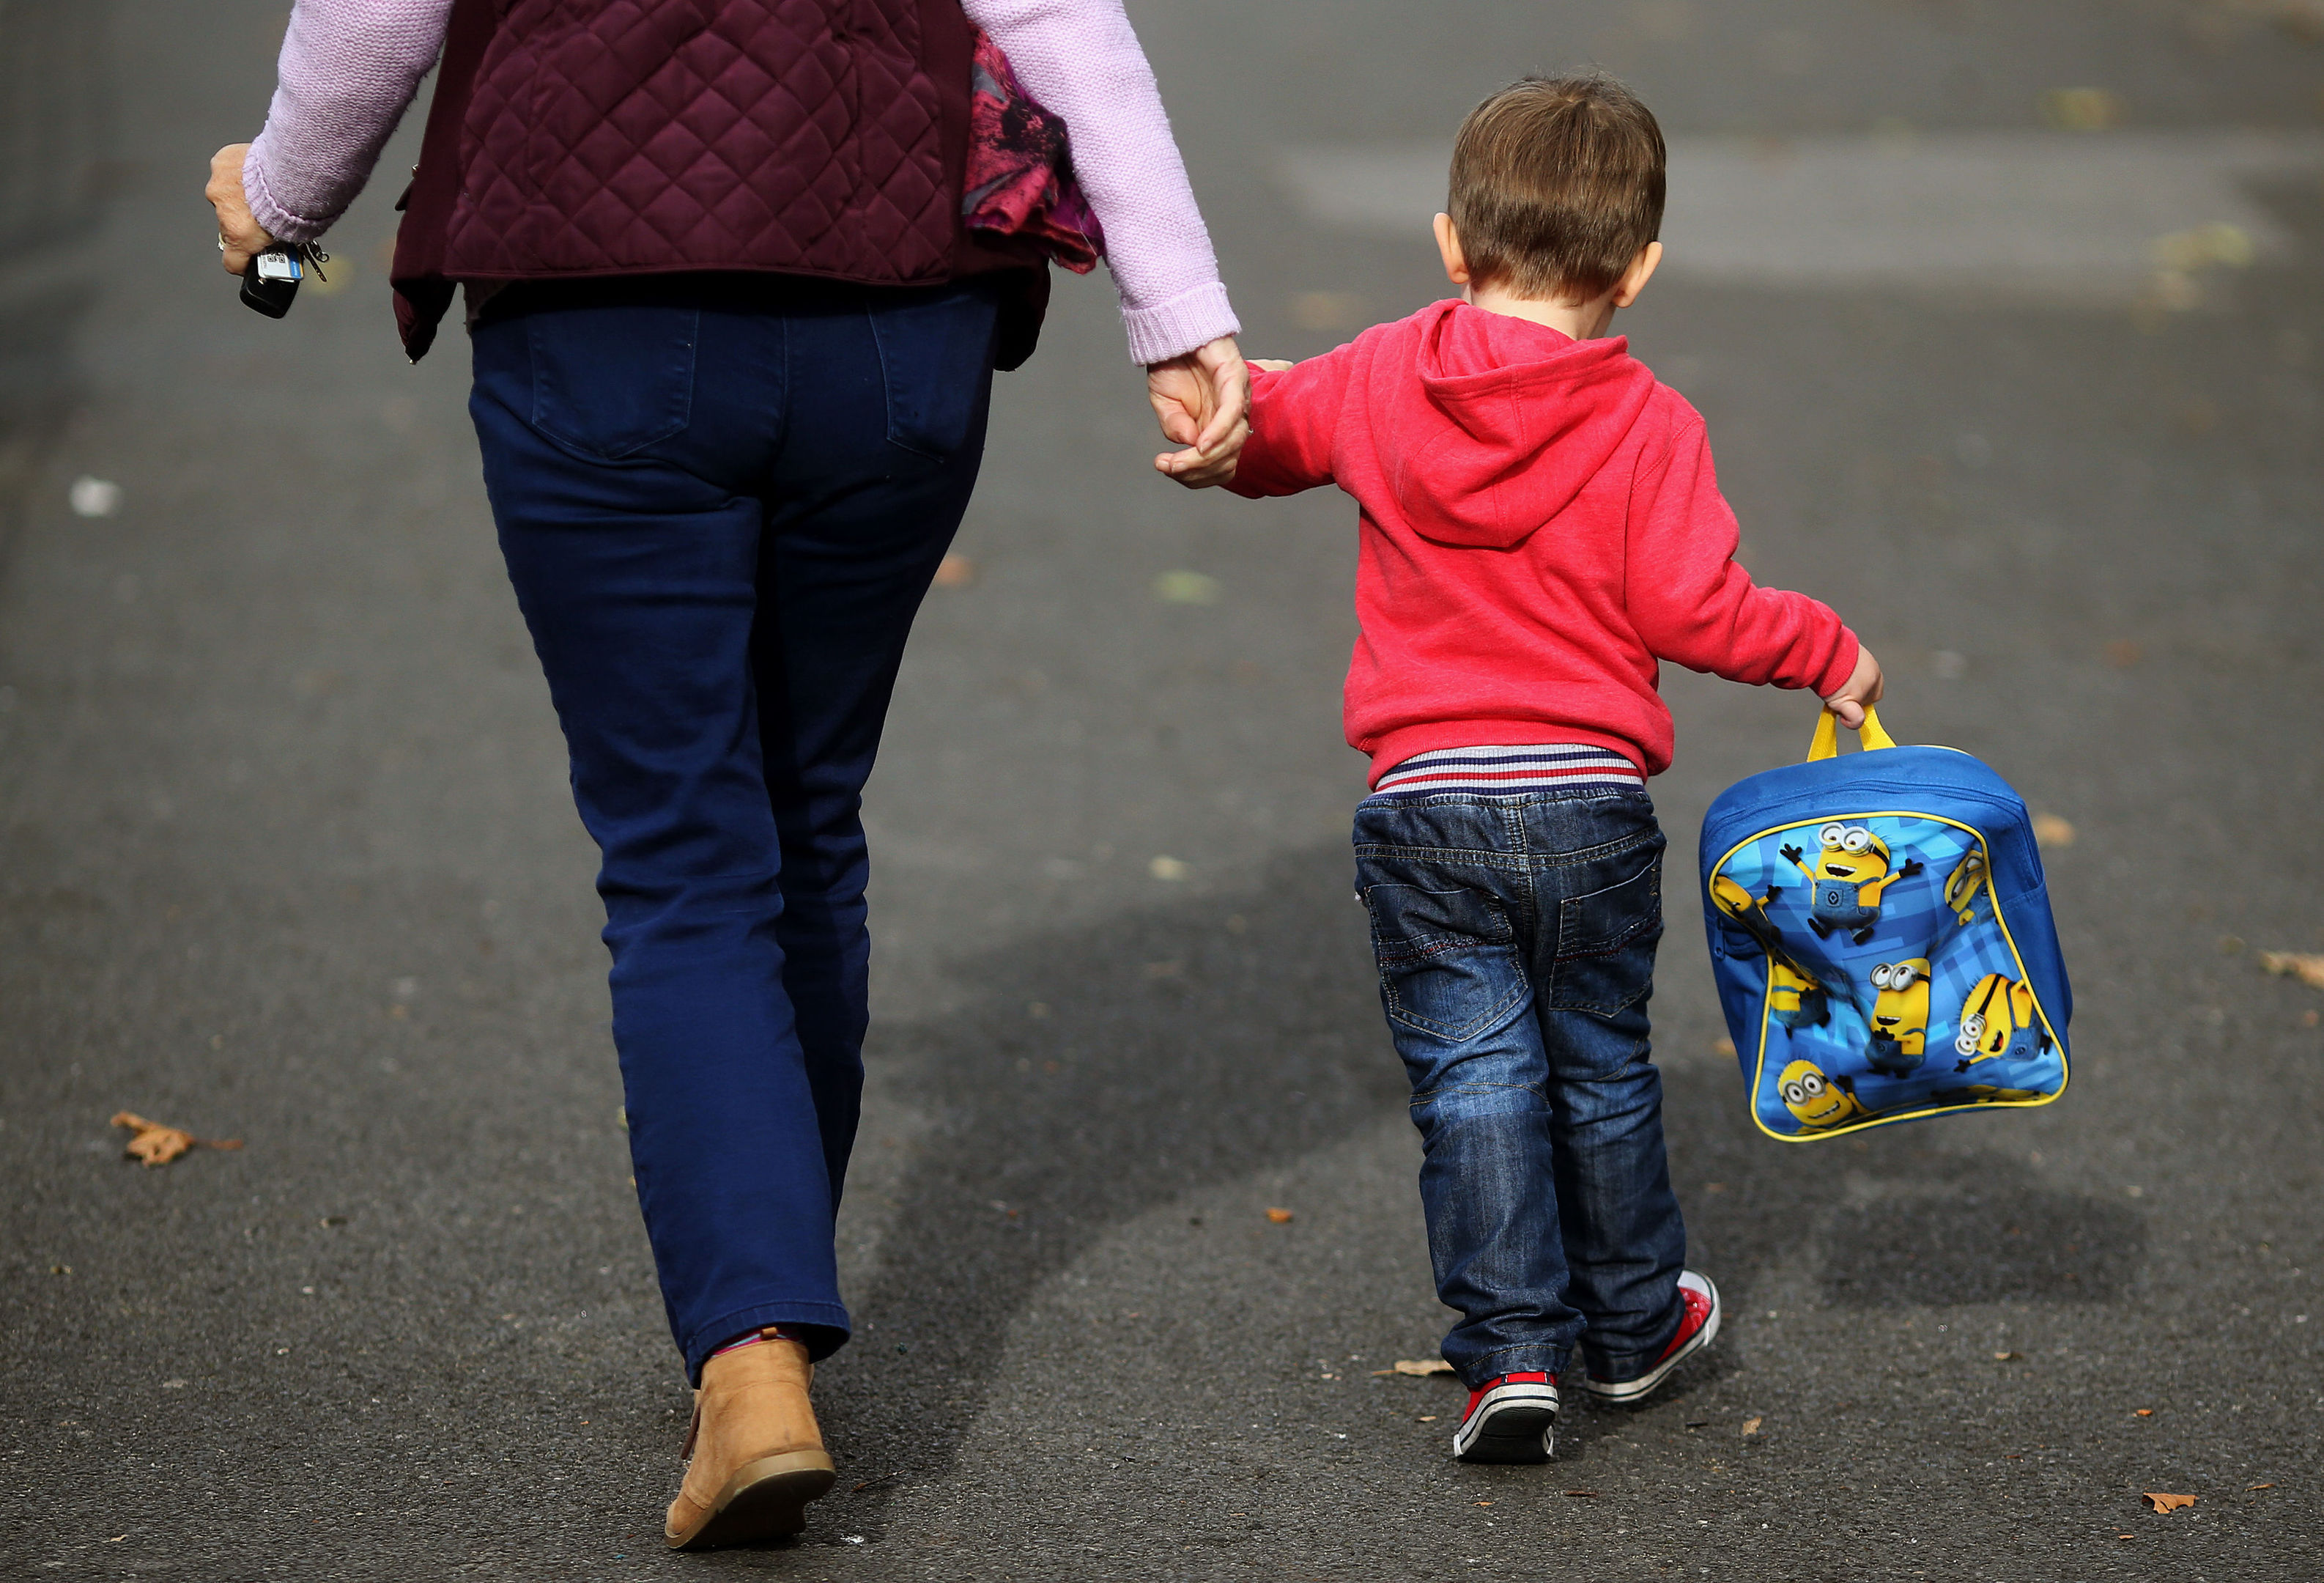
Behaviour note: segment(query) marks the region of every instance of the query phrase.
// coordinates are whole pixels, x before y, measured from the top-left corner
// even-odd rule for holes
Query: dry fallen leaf
[[[195,1144],[193,1135],[182,1130],[161,1125],[125,1111],[115,1114],[110,1125],[131,1128],[134,1134],[126,1145],[125,1153],[150,1167],[165,1164],[188,1152]]]
[[[1414,1376],[1425,1376],[1453,1373],[1452,1365],[1441,1358],[1416,1360],[1397,1360],[1391,1369],[1374,1372],[1379,1375],[1392,1374]]]
[[[2032,818],[2032,830],[2039,845],[2045,847],[2065,847],[2074,844],[2077,835],[2076,829],[2070,821],[2054,814],[2038,813]]]
[[[1207,575],[1189,570],[1164,571],[1154,578],[1152,586],[1154,597],[1162,602],[1186,605],[1209,606],[1218,603],[1222,589],[1219,580]]]
[[[1711,1047],[1713,1052],[1720,1055],[1731,1057],[1737,1055],[1737,1047],[1731,1040],[1722,1037],[1714,1040]]]
[[[1430,1422],[1436,1421],[1439,1415],[1430,1414],[1432,1415],[1419,1415],[1415,1421],[1420,1422]]]
[[[1995,1361],[1999,1362],[2017,1361],[2022,1355],[2013,1350],[1995,1351],[1992,1356]]]
[[[1267,1217],[1271,1223],[1278,1225],[1286,1224],[1295,1219],[1294,1211],[1285,1208],[1268,1208],[1266,1212]]]
[[[1365,306],[1362,297],[1343,292],[1310,291],[1294,293],[1290,305],[1293,321],[1297,328],[1311,330],[1332,330],[1351,328],[1362,323]],[[1278,358],[1253,360],[1253,366],[1277,372]],[[1282,363],[1283,369],[1292,366]]]
[[[2145,1492],[2143,1497],[2155,1514],[2166,1514],[2196,1504],[2198,1496],[2191,1495]]]
[[[2257,954],[2262,967],[2271,974],[2294,977],[2312,987],[2324,988],[2324,953],[2305,953],[2263,951]]]
[[[112,1116],[110,1125],[129,1128],[134,1134],[125,1145],[125,1155],[140,1160],[147,1168],[163,1166],[197,1146],[229,1151],[242,1148],[242,1140],[210,1140],[198,1138],[186,1131],[153,1122],[123,1110]]]
[[[2246,1493],[2258,1490],[2270,1489],[2276,1487],[2274,1482],[2252,1484],[2246,1486]]]
[[[1762,1417],[1755,1416],[1745,1421],[1741,1428],[1741,1434],[1747,1437],[1756,1435],[1759,1430],[1764,1421]]]
[[[1577,1489],[1570,1489],[1563,1492],[1565,1496],[1580,1498],[1597,1498],[1599,1493],[1593,1490]]]
[[[2061,88],[2047,90],[2041,97],[2044,119],[2061,130],[2081,133],[2103,132],[2115,126],[2124,119],[2126,107],[2122,97],[2109,90],[2097,88]]]
[[[936,588],[954,588],[966,587],[974,582],[977,573],[976,564],[970,557],[957,552],[945,554],[933,577]]]
[[[2135,1409],[2135,1415],[2144,1418],[2153,1416],[2155,1410],[2149,1408]]]

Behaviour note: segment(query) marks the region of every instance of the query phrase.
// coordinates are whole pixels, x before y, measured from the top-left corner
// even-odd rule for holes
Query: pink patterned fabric
[[[598,180],[588,236],[541,233],[538,241],[576,267],[618,272],[626,250],[670,226],[694,223],[747,236],[778,213],[789,227],[810,231],[833,203],[831,163],[813,158],[834,99],[811,92],[826,60],[828,5],[802,0],[760,0],[777,32],[811,40],[783,61],[755,56],[747,42],[702,45],[660,37],[641,4],[602,7],[597,15],[635,14],[640,32],[572,20],[572,7],[552,7],[575,32],[558,64],[583,99],[610,80],[640,106],[672,105],[668,94],[701,88],[706,122],[625,138],[622,114],[606,114],[576,167]],[[1155,363],[1238,329],[1148,67],[1118,0],[962,0],[969,17],[1001,46],[1030,95],[1070,128],[1074,172],[1102,228],[1134,360]],[[295,0],[270,117],[245,165],[245,184],[259,223],[287,241],[318,238],[354,199],[444,42],[453,0]],[[848,76],[843,92],[862,105],[889,105],[860,143],[873,162],[888,162],[872,227],[907,249],[948,199],[941,172],[930,172],[910,121],[927,105],[899,51],[852,51],[896,57],[891,80]],[[754,90],[804,81],[791,153],[808,153],[802,165],[785,165],[779,146],[750,170],[715,175],[689,162],[688,137],[734,130],[719,104],[737,110]],[[504,192],[470,199],[473,244],[489,255]],[[530,147],[527,116],[513,109],[485,123],[520,164]],[[844,14],[895,14],[874,0],[850,0]],[[893,278],[909,278],[918,255],[898,255]]]
[[[1073,174],[1065,125],[1026,93],[1000,48],[980,31],[976,39],[969,143],[962,205],[968,227],[1002,239],[1019,239],[1074,273],[1089,273],[1104,252],[1102,230]]]

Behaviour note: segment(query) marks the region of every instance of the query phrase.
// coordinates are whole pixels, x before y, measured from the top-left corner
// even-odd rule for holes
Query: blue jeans
[[[578,813],[600,848],[613,1019],[639,1195],[673,1332],[692,1378],[721,1343],[763,1324],[795,1327],[819,1357],[844,1341],[851,1323],[837,1290],[833,1223],[857,1125],[867,1012],[866,844],[858,812],[911,622],[966,507],[981,460],[992,366],[996,304],[978,285],[894,292],[785,279],[692,276],[516,287],[475,330],[473,414],[503,551],[567,740]]]
[[[1660,873],[1665,840],[1643,791],[1581,788],[1500,796],[1462,794],[1367,799],[1354,817],[1357,887],[1370,915],[1383,1005],[1413,1089],[1411,1114],[1425,1143],[1421,1190],[1439,1299],[1461,1314],[1442,1352],[1471,1389],[1508,1372],[1563,1373],[1578,1341],[1591,1375],[1616,1382],[1643,1375],[1675,1334],[1685,1234],[1665,1159],[1659,1075],[1649,1060],[1647,1003],[1661,924]]]

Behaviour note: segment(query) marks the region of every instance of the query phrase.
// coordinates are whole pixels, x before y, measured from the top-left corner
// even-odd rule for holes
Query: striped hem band
[[[1582,743],[1486,746],[1431,750],[1403,761],[1381,777],[1372,795],[1406,797],[1447,792],[1516,794],[1541,789],[1585,783],[1644,787],[1644,778],[1630,760],[1609,749]]]

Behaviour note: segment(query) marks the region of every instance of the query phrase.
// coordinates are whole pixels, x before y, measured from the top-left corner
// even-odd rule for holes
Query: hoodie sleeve
[[[1649,651],[1660,659],[1743,683],[1807,689],[1827,697],[1846,684],[1857,661],[1858,640],[1830,607],[1803,594],[1756,587],[1748,572],[1732,559],[1739,540],[1736,518],[1719,490],[1702,419],[1689,409],[1676,421],[1661,459],[1647,461],[1633,486],[1625,570],[1625,600],[1633,625]]]
[[[1333,456],[1356,346],[1352,343],[1282,371],[1252,370],[1250,434],[1239,460],[1235,476],[1225,486],[1232,492],[1251,498],[1289,495],[1334,482]]]

